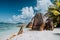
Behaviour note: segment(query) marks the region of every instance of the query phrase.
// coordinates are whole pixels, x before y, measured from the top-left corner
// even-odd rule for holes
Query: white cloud
[[[37,7],[36,5],[35,10],[39,10],[37,11],[40,12],[44,14],[47,12],[49,6],[52,5],[53,5],[50,0],[37,0]]]
[[[21,22],[25,23],[29,22],[32,17],[33,17],[35,12],[34,12],[33,7],[25,7],[23,8],[21,9],[23,10],[17,10],[22,12],[20,13],[22,14],[17,15],[13,15],[12,18],[9,19],[9,21],[14,23]],[[36,10],[41,13],[45,14],[47,11],[49,6],[52,5],[53,5],[50,0],[37,0],[37,6],[35,8],[34,6],[35,10]]]
[[[9,21],[14,23],[21,22],[26,23],[30,21],[30,20],[34,15],[34,11],[32,7],[26,7],[22,8],[21,12],[22,10],[22,14],[17,15],[17,16],[15,15],[11,16],[13,17],[9,19]]]

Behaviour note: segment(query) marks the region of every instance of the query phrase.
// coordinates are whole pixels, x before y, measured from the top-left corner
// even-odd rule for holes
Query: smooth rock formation
[[[31,28],[33,30],[43,31],[44,30],[53,30],[54,28],[53,23],[53,19],[45,17],[45,16],[40,13],[35,13],[37,14],[33,17],[32,21],[30,21],[26,27],[29,28]]]

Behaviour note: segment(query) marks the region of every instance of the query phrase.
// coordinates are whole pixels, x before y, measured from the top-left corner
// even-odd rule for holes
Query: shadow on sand
[[[59,35],[60,37],[60,33],[52,33],[55,35]]]

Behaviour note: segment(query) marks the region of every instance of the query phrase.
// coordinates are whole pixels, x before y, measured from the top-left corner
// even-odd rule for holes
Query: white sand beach
[[[21,34],[17,36],[16,36],[10,40],[60,40],[60,28],[55,28],[54,31],[24,31],[23,34]],[[11,32],[11,31],[7,33],[6,33],[2,36],[1,34],[0,39],[1,40],[5,40],[11,36],[12,35],[18,32],[19,29],[14,32]]]

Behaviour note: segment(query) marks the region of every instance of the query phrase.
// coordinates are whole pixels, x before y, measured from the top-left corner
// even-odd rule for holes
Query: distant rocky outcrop
[[[24,24],[22,22],[18,22],[17,24]]]

